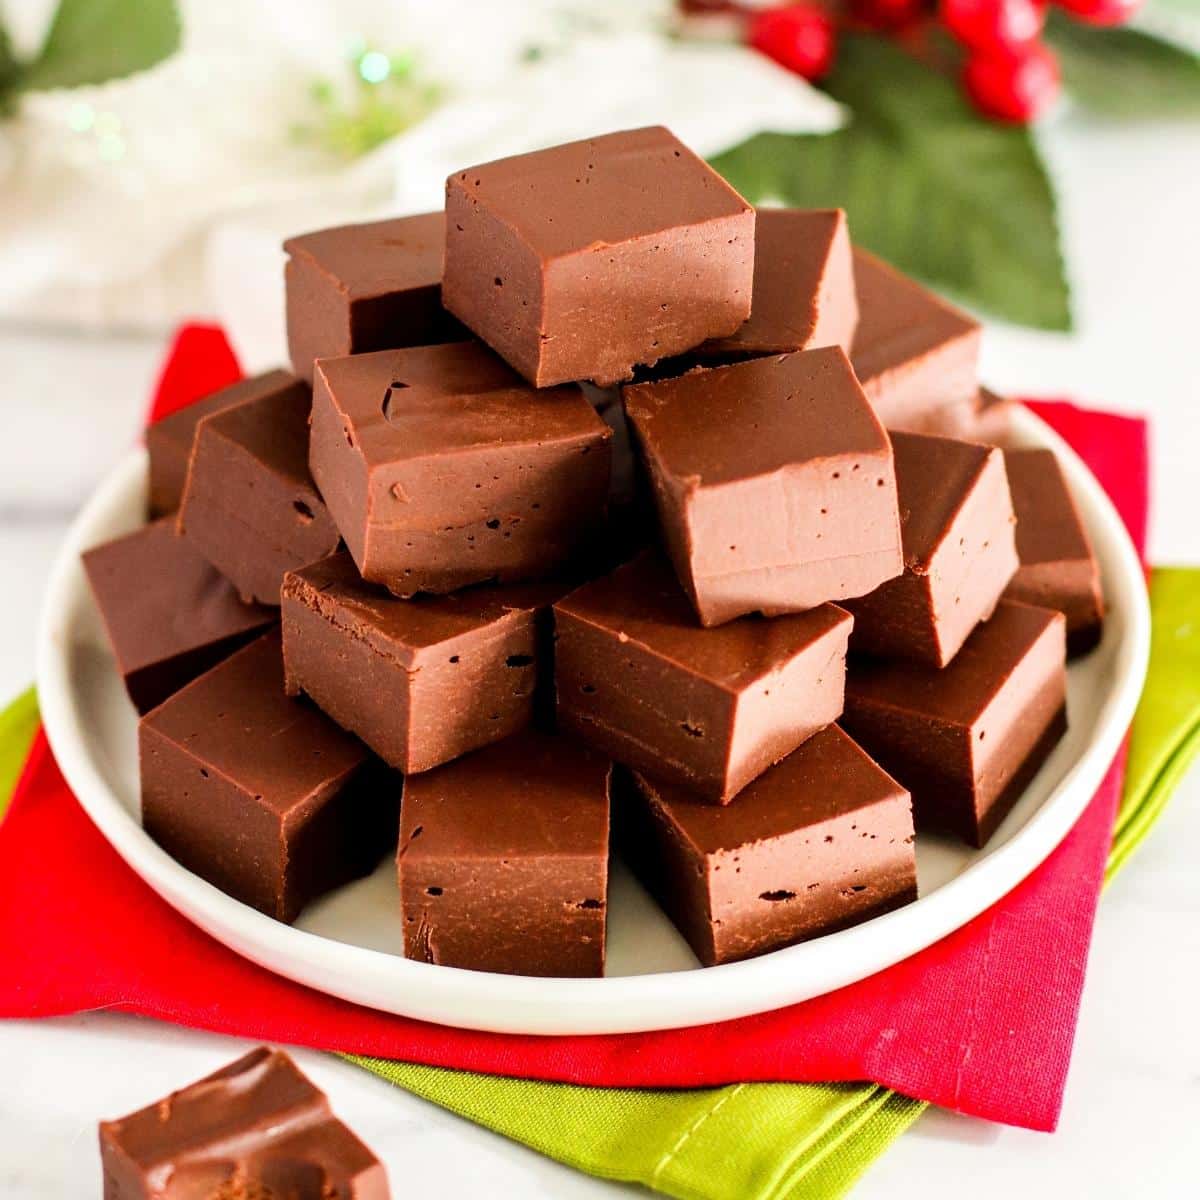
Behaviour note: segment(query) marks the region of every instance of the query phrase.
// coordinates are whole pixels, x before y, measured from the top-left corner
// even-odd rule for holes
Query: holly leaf
[[[1129,27],[1101,28],[1087,27],[1051,12],[1046,36],[1059,58],[1065,86],[1076,101],[1090,110],[1111,117],[1132,118],[1173,116],[1184,117],[1200,115],[1200,57],[1181,46],[1160,39],[1147,32]]]
[[[156,65],[178,50],[181,38],[181,23],[175,0],[61,0],[39,54],[20,70],[19,83],[22,89],[47,89],[98,84],[122,78]]]
[[[1056,331],[1071,327],[1069,293],[1060,252],[1054,200],[1047,174],[1030,131],[981,119],[970,107],[954,81],[923,65],[883,38],[847,35],[839,43],[839,62],[825,88],[852,112],[846,127],[826,135],[761,134],[714,159],[714,167],[753,202],[777,202],[800,207],[844,207],[854,240],[908,272],[978,308],[1014,322]]]
[[[16,106],[16,78],[18,70],[18,64],[13,51],[11,41],[6,28],[0,23],[0,119],[12,114]]]

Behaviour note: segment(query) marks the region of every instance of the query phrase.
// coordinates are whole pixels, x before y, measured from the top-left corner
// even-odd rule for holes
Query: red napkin
[[[491,1073],[605,1086],[686,1087],[741,1081],[873,1080],[911,1096],[998,1121],[1047,1130],[1056,1123],[1068,1066],[1094,916],[1122,775],[1122,755],[1074,830],[1041,868],[993,908],[945,940],[890,969],[825,997],[759,1016],[709,1026],[637,1035],[545,1038],[480,1033],[432,1025],[359,1008],[282,979],[234,954],[175,912],[126,867],[77,806],[39,735],[0,836],[0,1017],[48,1016],[104,1006],[241,1036]],[[1146,429],[1141,420],[1093,413],[1059,402],[1034,406],[1082,453],[1117,502],[1140,549],[1146,518]],[[189,328],[178,337],[154,404],[156,417],[232,378],[237,368],[217,330]]]

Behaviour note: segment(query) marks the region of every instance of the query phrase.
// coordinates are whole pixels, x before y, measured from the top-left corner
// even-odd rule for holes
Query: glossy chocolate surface
[[[978,623],[989,618],[1018,565],[1013,535],[1015,522],[1002,453],[997,449],[937,436],[896,432],[891,435],[896,467],[905,566],[904,573],[863,598],[845,601],[855,620],[850,649],[888,657],[911,659],[940,667],[949,662]]]
[[[842,349],[834,347],[748,361],[625,389],[625,403],[651,483],[664,539],[675,568],[704,625],[715,625],[751,611],[775,615],[867,593],[902,570],[901,544],[892,450],[887,435],[859,386]]]
[[[166,517],[84,553],[83,564],[129,696],[140,713],[145,713],[276,621],[278,614],[268,608],[241,603],[234,588],[189,542],[176,533],[174,519]]]
[[[227,408],[286,388],[294,381],[286,372],[275,370],[239,382],[217,391],[151,424],[146,430],[145,441],[149,458],[148,512],[152,519],[177,510],[181,503],[188,466],[197,426],[203,418]]]
[[[332,1112],[327,1099],[283,1052],[262,1046],[216,1072],[126,1117],[100,1123],[99,1134],[106,1200],[390,1200],[386,1171],[377,1158]]]
[[[309,390],[302,382],[282,375],[279,387],[204,418],[197,428],[179,520],[178,529],[235,587],[244,600],[278,606],[283,574],[331,554],[339,543],[339,534],[314,485],[307,466]]]
[[[977,368],[982,329],[977,322],[869,252],[855,247],[854,268],[858,299],[859,319],[850,353],[855,372],[877,413],[888,428],[927,432],[954,432],[944,422],[956,406],[972,402],[978,389]]]
[[[1005,455],[1017,520],[1016,543],[1020,565],[1005,594],[1009,598],[1060,610],[1066,615],[1068,652],[1073,656],[1085,653],[1098,645],[1103,631],[1104,601],[1099,565],[1053,450],[1035,449],[1006,450]]]
[[[433,212],[413,216],[330,228],[287,239],[283,247],[290,257],[285,272],[289,353],[295,374],[312,384],[314,359],[453,340],[464,335],[461,325],[442,309],[440,293],[445,236],[444,213]]]
[[[851,247],[844,211],[761,208],[756,211],[754,280],[751,316],[732,335],[704,342],[690,354],[698,361],[716,365],[758,355],[782,353],[837,345],[849,352],[858,318]]]
[[[852,658],[847,674],[845,711],[841,723],[882,766],[911,790],[918,827],[950,832],[978,847],[986,842],[1066,730],[1065,622],[1061,613],[1002,600],[991,619],[978,627],[949,665],[941,668],[872,659]]]
[[[718,809],[698,802],[689,793],[638,773],[622,777],[614,813],[619,846],[706,966],[737,960],[852,925],[917,898],[911,805],[907,791],[881,769],[842,731],[834,726],[816,735],[749,785],[733,805]]]
[[[710,803],[727,803],[758,775],[840,714],[842,708],[845,652],[852,619],[833,604],[771,620],[749,616],[712,629],[700,628],[668,564],[655,552],[647,552],[610,575],[587,584],[555,605],[557,710],[560,726],[601,748],[613,758],[689,788]]]
[[[304,692],[342,727],[355,733],[389,764],[407,773],[426,770],[519,730],[533,719],[537,694],[553,690],[549,606],[569,589],[569,584],[539,583],[473,587],[448,595],[403,600],[362,580],[349,555],[344,552],[286,577],[283,590],[283,645],[287,690],[292,696]]]
[[[398,867],[406,956],[423,961],[496,972],[543,976],[591,976],[603,974],[606,926],[610,764],[607,758],[573,741],[528,730],[404,782]]]
[[[447,235],[443,299],[447,308],[539,388],[578,379],[608,384],[632,377],[633,367],[682,353],[709,338],[732,335],[750,314],[754,267],[755,210],[667,129],[655,127],[619,132],[468,168],[446,180]]]
[[[578,555],[602,523],[609,488],[612,434],[577,387],[533,390],[481,343],[468,342],[325,360],[317,368],[310,455],[313,474],[363,577],[405,597],[422,592],[442,593],[483,581],[510,582],[551,576]]]
[[[280,634],[274,630],[197,679],[140,720],[139,731],[143,825],[149,834],[183,865],[236,898],[280,920],[292,921],[311,898],[371,871],[394,844],[400,784],[357,739],[342,731],[311,705],[285,696]]]

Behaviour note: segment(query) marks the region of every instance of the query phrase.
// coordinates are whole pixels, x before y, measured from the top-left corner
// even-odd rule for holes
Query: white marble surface
[[[1162,824],[1103,900],[1062,1126],[1053,1137],[1006,1129],[938,1112],[928,1114],[867,1174],[856,1195],[957,1197],[968,1180],[974,1200],[1008,1200],[1012,1195],[1175,1198],[1200,1194],[1193,1138],[1200,1115],[1200,1040],[1195,1033],[1195,997],[1200,985],[1200,775],[1199,769],[1183,784]],[[1150,412],[1154,418],[1155,488],[1151,551],[1156,561],[1200,563],[1196,516],[1200,418],[1196,283],[1200,276],[1200,125],[1100,128],[1067,121],[1046,137],[1059,179],[1081,330],[1071,338],[993,327],[985,351],[985,374],[995,387],[1045,394],[1060,392],[1097,405]],[[16,693],[32,676],[34,624],[46,570],[71,513],[136,432],[162,345],[150,340],[97,339],[12,329],[0,331],[0,561],[0,698]],[[99,1191],[94,1122],[137,1106],[233,1057],[240,1043],[110,1014],[94,1014],[47,1023],[0,1023],[0,1198],[75,1200]],[[320,1054],[299,1056],[342,1113],[387,1160],[398,1195],[585,1198],[619,1194],[622,1189],[575,1174]]]

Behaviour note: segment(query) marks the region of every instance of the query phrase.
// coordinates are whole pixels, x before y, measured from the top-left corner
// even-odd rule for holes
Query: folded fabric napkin
[[[0,1015],[46,1015],[105,1005],[225,1031],[423,1064],[359,1060],[395,1082],[594,1173],[636,1179],[679,1196],[838,1195],[884,1144],[920,1111],[920,1105],[875,1086],[745,1086],[748,1080],[870,1079],[968,1111],[1042,1128],[1054,1124],[1067,1064],[1092,917],[1115,810],[1120,769],[1116,766],[1078,826],[1041,869],[986,915],[908,962],[835,994],[772,1014],[698,1029],[610,1038],[524,1038],[445,1029],[354,1007],[272,976],[229,952],[164,905],[123,865],[75,805],[41,739],[37,742],[0,838],[0,953],[12,969],[0,981]],[[1142,423],[1055,405],[1042,412],[1072,439],[1119,501],[1140,545],[1145,520],[1145,441]],[[215,330],[191,330],[181,336],[158,396],[158,415],[225,382],[211,364],[227,352]],[[431,1069],[430,1064],[574,1083],[682,1087],[739,1081],[715,1090],[655,1094],[510,1081]],[[1165,723],[1150,763],[1180,762],[1162,747]],[[204,384],[185,368],[190,356],[203,358]],[[1163,785],[1145,794],[1158,803]]]

